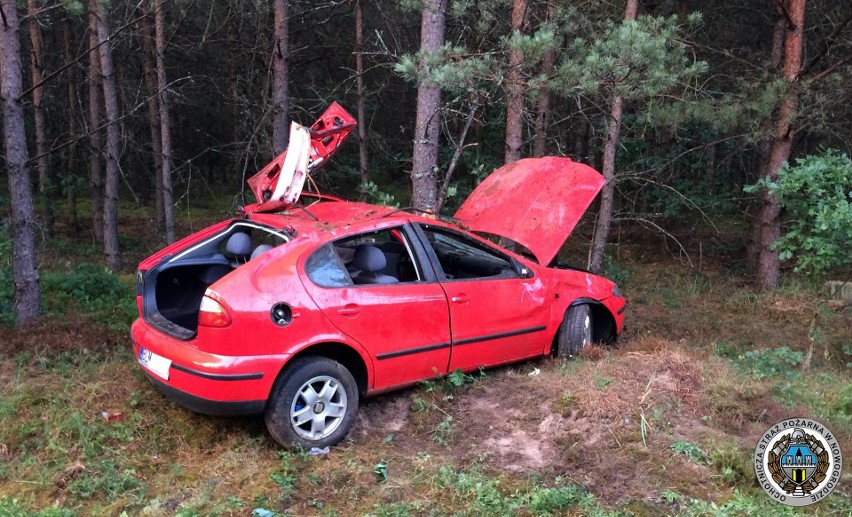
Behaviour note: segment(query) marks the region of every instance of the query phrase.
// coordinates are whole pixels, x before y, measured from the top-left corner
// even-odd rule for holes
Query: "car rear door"
[[[400,226],[381,230],[357,234],[320,247],[304,263],[307,278],[304,282],[307,290],[329,320],[341,331],[361,344],[368,352],[374,363],[374,390],[412,382],[446,373],[450,355],[449,309],[444,291],[438,283],[431,267],[422,267],[413,250],[410,229]],[[382,284],[356,284],[358,276],[346,263],[352,261],[347,252],[359,246],[371,246],[381,249],[387,263],[382,275],[395,278],[397,282]]]
[[[441,226],[419,225],[422,240],[435,265],[436,273],[449,302],[452,340],[452,349],[449,372],[459,368],[467,370],[539,355],[545,350],[546,328],[549,318],[549,305],[543,283],[537,276],[523,277],[516,271],[511,259],[494,248],[465,234]]]

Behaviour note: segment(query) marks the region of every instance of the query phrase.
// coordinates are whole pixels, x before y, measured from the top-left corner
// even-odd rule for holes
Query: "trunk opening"
[[[199,311],[203,295],[209,287],[253,259],[277,246],[288,242],[288,235],[268,227],[246,222],[237,222],[218,234],[196,244],[172,257],[168,257],[145,274],[142,290],[142,314],[145,321],[167,334],[181,340],[191,340],[197,334]]]

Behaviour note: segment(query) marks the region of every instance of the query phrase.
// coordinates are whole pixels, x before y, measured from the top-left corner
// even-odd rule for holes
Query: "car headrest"
[[[250,236],[246,233],[240,232],[232,234],[229,238],[226,245],[226,252],[235,255],[249,255],[252,251],[252,245]]]
[[[254,250],[251,254],[250,259],[253,259],[274,248],[273,246],[268,244],[262,244],[257,247]]]
[[[383,253],[377,247],[370,245],[362,244],[355,248],[353,259],[349,266],[368,272],[375,272],[383,269],[386,265],[386,259]]]

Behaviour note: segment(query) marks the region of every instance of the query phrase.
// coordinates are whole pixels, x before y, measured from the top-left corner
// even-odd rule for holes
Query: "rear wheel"
[[[343,440],[353,424],[359,401],[357,385],[352,375],[343,365],[329,358],[317,356],[310,356],[294,360],[276,382],[265,415],[265,420],[268,431],[277,442],[285,446],[298,445],[308,449],[315,447],[322,448],[336,444]]]
[[[582,349],[588,346],[592,343],[592,317],[590,307],[586,304],[569,307],[565,314],[557,336],[557,351],[558,355],[567,360],[576,357]]]

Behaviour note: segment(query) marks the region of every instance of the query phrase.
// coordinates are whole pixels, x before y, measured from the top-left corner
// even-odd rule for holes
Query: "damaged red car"
[[[351,428],[361,398],[459,370],[469,371],[554,353],[568,358],[592,342],[610,342],[622,330],[625,301],[614,282],[582,270],[553,265],[558,251],[604,183],[602,176],[591,168],[564,158],[524,159],[498,169],[474,190],[451,220],[442,220],[411,210],[359,203],[301,191],[307,175],[331,156],[355,122],[335,104],[311,129],[293,124],[289,149],[249,181],[258,203],[244,207],[242,214],[189,236],[141,262],[137,275],[137,300],[140,316],[131,327],[137,359],[156,388],[171,400],[194,411],[212,415],[264,414],[269,432],[280,444],[322,448],[340,442]],[[494,244],[494,236],[519,244],[524,254]]]

